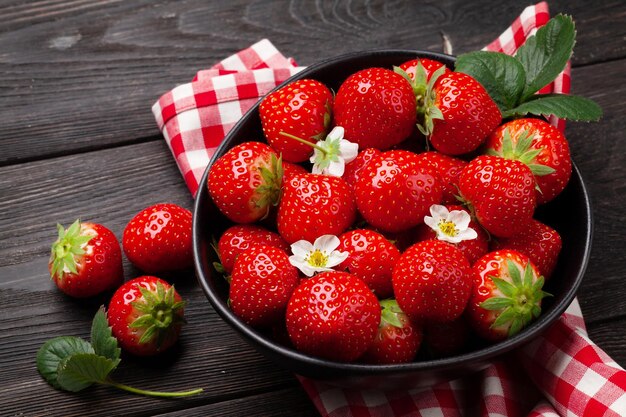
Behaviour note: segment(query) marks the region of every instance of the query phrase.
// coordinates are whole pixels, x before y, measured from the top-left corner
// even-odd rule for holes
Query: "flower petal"
[[[309,242],[305,240],[299,240],[291,245],[291,250],[293,254],[303,261],[314,249],[314,245]]]
[[[335,126],[327,136],[327,138],[329,138],[333,140],[339,139],[343,139],[344,134],[345,132],[343,127],[339,126]]]
[[[329,234],[323,235],[318,237],[313,244],[314,248],[326,253],[329,254],[333,251],[340,245],[340,241],[338,237],[334,235]]]
[[[449,213],[448,219],[455,224],[457,229],[460,231],[467,229],[471,220],[470,214],[463,210],[454,210]]]
[[[338,265],[345,261],[348,257],[349,256],[349,252],[334,251],[332,252],[331,252],[328,258],[327,266],[329,267],[333,267]]]
[[[434,219],[438,222],[442,219],[447,219],[449,213],[448,209],[444,206],[443,205],[433,204],[430,208],[430,212]]]
[[[357,157],[358,153],[358,149],[359,147],[357,143],[353,143],[347,140],[341,140],[339,146],[339,150],[340,156],[344,159],[346,163],[353,161]]]
[[[461,241],[468,240],[472,240],[477,238],[478,236],[477,232],[472,228],[468,228],[459,232],[457,236]]]
[[[458,235],[454,236],[450,236],[442,232],[438,232],[437,235],[437,239],[443,241],[456,244],[457,243],[461,242],[461,240]]]
[[[328,166],[324,173],[324,174],[339,177],[343,176],[343,175],[345,171],[345,164],[343,158],[339,157],[337,161],[331,161]]]
[[[433,217],[427,216],[425,216],[424,219],[424,223],[432,229],[437,232],[441,231],[440,230],[438,226],[438,220]]]

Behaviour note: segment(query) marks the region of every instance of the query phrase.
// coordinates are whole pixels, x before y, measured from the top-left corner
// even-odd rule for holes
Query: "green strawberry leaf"
[[[455,71],[462,72],[471,76],[477,80],[487,91],[491,97],[502,111],[508,110],[515,107],[518,103],[525,86],[526,74],[522,65],[518,60],[513,57],[503,53],[484,51],[477,51],[460,55],[455,64]]]
[[[514,303],[512,299],[507,297],[493,297],[488,299],[481,303],[480,302],[480,307],[481,307],[487,310],[501,310],[507,307],[511,307]]]
[[[73,392],[79,391],[95,383],[106,383],[107,377],[112,370],[116,367],[118,362],[92,353],[76,353],[67,357],[60,362],[57,372],[57,382],[62,389]]]
[[[525,101],[542,88],[552,82],[565,67],[572,54],[576,32],[574,23],[571,17],[559,14],[548,21],[546,25],[537,30],[536,34],[528,38],[524,44],[519,48],[515,56],[524,68],[526,75],[526,84],[521,98],[521,102]]]
[[[602,115],[602,109],[598,104],[591,100],[580,96],[560,94],[540,94],[514,108],[503,112],[503,118],[522,116],[529,114],[540,115],[545,116],[554,115],[559,118],[580,121],[596,121],[600,119]]]
[[[56,388],[59,388],[60,386],[57,380],[57,370],[61,362],[68,357],[77,353],[95,353],[91,344],[80,338],[72,336],[61,336],[49,340],[44,343],[39,350],[36,356],[36,362],[39,373],[43,376],[46,381]]]
[[[112,360],[118,364],[120,360],[120,356],[121,350],[118,345],[117,339],[113,337],[111,329],[107,320],[105,309],[102,305],[94,317],[92,322],[91,333],[91,343],[96,354]]]

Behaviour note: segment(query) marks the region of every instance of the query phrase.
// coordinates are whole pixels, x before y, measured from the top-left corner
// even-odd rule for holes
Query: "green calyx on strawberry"
[[[187,323],[182,313],[186,302],[182,300],[176,301],[174,287],[172,286],[166,290],[161,282],[156,282],[156,292],[147,289],[141,286],[137,286],[143,298],[130,304],[139,312],[143,313],[131,323],[129,324],[129,328],[138,329],[145,329],[139,341],[140,344],[150,343],[156,340],[156,345],[160,346],[164,340],[168,337],[171,330],[181,325]]]
[[[395,299],[380,300],[381,312],[381,322],[380,326],[383,327],[386,325],[390,325],[401,329],[404,325],[399,315],[405,316],[405,314],[399,306]]]
[[[514,144],[509,130],[505,129],[503,133],[502,146],[502,150],[499,152],[491,148],[486,152],[489,155],[499,156],[511,160],[517,160],[527,165],[535,176],[543,176],[555,172],[554,168],[544,165],[535,163],[535,159],[543,150],[543,148],[536,149],[530,147],[533,143],[534,134],[527,131],[523,132],[516,143]]]
[[[490,328],[508,328],[508,338],[516,334],[541,314],[541,300],[550,294],[542,290],[544,282],[544,277],[533,278],[533,267],[529,260],[524,269],[522,277],[518,268],[513,261],[507,260],[506,265],[511,282],[494,276],[489,276],[502,295],[492,297],[480,303],[480,307],[487,310],[501,312]]]
[[[58,275],[61,279],[64,273],[68,271],[73,274],[77,274],[77,257],[86,254],[85,247],[90,240],[95,236],[87,235],[81,233],[81,222],[77,220],[65,230],[62,225],[57,224],[58,238],[52,245],[51,254],[51,272],[52,276]]]
[[[270,154],[269,166],[260,165],[258,169],[263,181],[255,190],[260,197],[255,203],[257,207],[262,208],[269,207],[270,205],[277,206],[280,199],[282,176],[283,178],[282,161],[282,157]]]

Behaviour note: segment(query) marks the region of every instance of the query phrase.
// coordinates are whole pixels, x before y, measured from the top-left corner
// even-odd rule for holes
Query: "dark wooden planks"
[[[435,2],[316,2],[260,1],[204,2],[200,0],[159,2],[139,1],[134,2],[74,0],[70,2],[44,1],[31,5],[5,1],[0,7],[0,71],[3,75],[0,85],[0,112],[3,116],[3,137],[0,143],[0,165],[81,151],[158,139],[158,131],[149,108],[161,94],[176,85],[190,80],[196,71],[264,37],[270,38],[280,50],[307,65],[320,59],[350,51],[384,47],[442,50],[441,32],[448,36],[457,53],[480,48],[497,36],[521,11],[523,6],[513,2],[496,4],[486,1],[467,3],[457,1]],[[570,12],[577,21],[579,34],[574,63],[580,65],[624,57],[623,22],[626,5],[618,0],[593,5],[551,2],[552,12]]]

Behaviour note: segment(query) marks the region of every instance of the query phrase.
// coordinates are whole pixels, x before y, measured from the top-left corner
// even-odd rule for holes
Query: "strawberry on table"
[[[401,256],[393,270],[392,280],[395,297],[402,310],[413,320],[426,320],[438,322],[447,322],[455,320],[463,313],[471,293],[472,282],[471,267],[467,259],[459,249],[449,243],[436,240],[428,240],[414,245],[407,249]]]
[[[356,205],[350,188],[346,182],[339,177],[315,174],[297,174],[283,184],[283,194],[278,209],[277,220],[278,232],[288,244],[301,240],[313,242],[320,236],[329,234],[337,236],[344,232],[355,220],[356,212]]]
[[[558,232],[551,227],[537,220],[533,219],[525,230],[509,238],[504,238],[494,239],[493,249],[511,249],[516,250],[530,258],[532,262],[538,269],[541,274],[546,280],[551,276],[557,262],[562,246],[562,240]]]
[[[161,203],[143,209],[131,219],[124,229],[122,242],[124,252],[131,263],[143,271],[149,274],[187,269],[191,267],[193,262],[192,249],[192,213],[188,210],[173,203]]]
[[[290,264],[288,256],[284,250],[269,245],[257,245],[246,250],[237,257],[231,277],[229,297],[231,310],[245,322],[254,327],[269,327],[279,324],[283,318],[287,303],[299,280],[298,270]]]
[[[59,289],[70,296],[80,298],[91,297],[107,290],[116,288],[123,280],[123,270],[121,249],[117,239],[111,230],[100,224],[76,221],[66,229],[57,223],[58,238],[52,245],[50,258],[48,266],[51,277]]]
[[[331,271],[324,272],[302,281],[293,293],[287,307],[286,316],[286,324],[290,339],[297,350],[313,356],[338,361],[351,362],[363,355],[375,338],[381,316],[381,311],[377,298],[362,280],[346,272]]]
[[[384,68],[369,68],[357,72],[348,77],[341,85],[336,95],[333,109],[335,124],[344,127],[347,140],[358,143],[360,149],[372,147],[380,149],[386,149],[401,142],[408,137],[415,128],[416,118],[415,98],[410,85],[402,76]]]
[[[278,203],[283,175],[282,165],[279,157],[268,144],[250,141],[237,145],[229,150],[210,167],[207,181],[209,193],[218,209],[230,220],[237,223],[252,223],[268,216],[270,209]]]
[[[263,245],[268,245],[276,247],[286,252],[289,251],[289,246],[278,234],[258,225],[243,224],[239,225],[234,225],[230,227],[221,235],[216,248],[220,261],[220,272],[227,274],[231,274],[236,258],[244,251],[254,246]]]
[[[372,343],[366,353],[361,357],[361,361],[374,364],[394,364],[411,362],[416,356],[422,342],[423,335],[421,326],[410,321],[408,317],[400,308],[395,300],[390,299],[380,301],[381,311],[381,321],[378,328],[378,332]]]
[[[470,324],[477,333],[484,338],[491,341],[497,341],[505,339],[518,333],[541,314],[541,300],[548,295],[543,289],[544,279],[527,256],[513,250],[505,249],[488,253],[476,262],[473,267],[473,284],[472,293],[467,310],[467,317]]]
[[[371,230],[363,229],[357,229],[346,232],[339,237],[340,243],[338,250],[350,254],[336,269],[343,270],[359,277],[366,283],[378,298],[388,298],[393,296],[393,290],[391,280],[392,270],[397,260],[400,256],[400,252],[393,243],[388,240],[381,234]]]
[[[330,127],[333,102],[333,96],[331,92],[325,85],[318,81],[310,79],[301,79],[293,82],[267,95],[260,103],[259,112],[264,133],[270,145],[278,154],[282,154],[283,160],[291,162],[302,162],[308,159],[313,151],[311,147],[282,136],[281,132],[287,133],[315,143],[325,137]]]
[[[485,143],[488,154],[501,156],[505,158],[518,160],[528,165],[535,176],[535,180],[537,184],[537,203],[542,204],[552,200],[563,191],[569,180],[572,170],[572,166],[568,142],[562,132],[545,121],[537,118],[521,118],[503,124],[490,135]]]
[[[506,159],[498,156],[482,155],[473,159],[462,171],[459,178],[459,189],[463,200],[467,204],[479,223],[490,233],[499,237],[510,237],[526,229],[532,219],[536,205],[535,183],[533,174],[525,164],[519,161]]]
[[[113,335],[125,351],[140,356],[149,356],[158,354],[170,348],[178,339],[182,326],[185,322],[184,315],[184,307],[185,303],[173,287],[162,279],[152,276],[141,276],[127,282],[117,289],[110,301],[107,313],[108,322],[111,327]]]
[[[398,232],[420,224],[432,204],[438,204],[442,196],[442,188],[439,177],[414,154],[403,150],[392,150],[373,157],[369,163],[360,171],[354,192],[359,212],[367,222],[376,228],[386,232]]]

